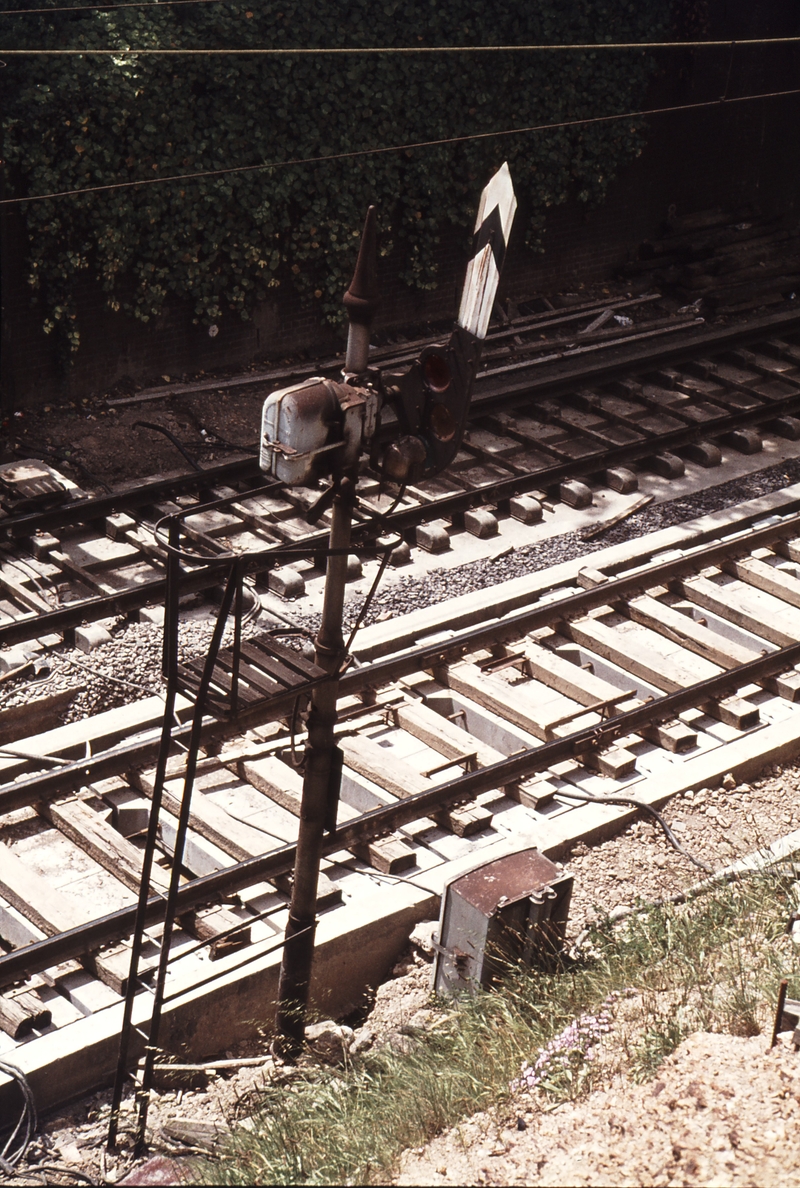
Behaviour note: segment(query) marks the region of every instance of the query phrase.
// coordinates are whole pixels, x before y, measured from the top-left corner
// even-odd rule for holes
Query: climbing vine
[[[74,352],[80,342],[74,295],[81,274],[98,277],[110,305],[146,321],[158,314],[169,295],[190,301],[197,321],[212,326],[235,313],[247,319],[258,300],[293,285],[329,321],[338,320],[364,210],[371,201],[379,205],[382,254],[395,254],[403,282],[420,289],[436,287],[439,232],[447,224],[470,229],[477,193],[494,167],[508,158],[527,221],[527,243],[538,247],[546,210],[573,195],[581,202],[599,202],[621,166],[642,149],[644,126],[638,119],[335,160],[28,203],[23,208],[29,239],[28,278],[32,291],[45,300],[47,331],[59,329]],[[76,190],[108,183],[314,157],[636,110],[653,68],[652,56],[639,50],[561,53],[286,58],[158,57],[12,58],[0,73],[7,196]],[[52,6],[63,11],[6,18],[6,46],[111,48],[521,44],[555,42],[644,41],[661,35],[669,16],[669,0],[353,0],[274,0],[138,9],[109,6],[101,12],[63,13],[64,0],[28,0],[30,7]]]

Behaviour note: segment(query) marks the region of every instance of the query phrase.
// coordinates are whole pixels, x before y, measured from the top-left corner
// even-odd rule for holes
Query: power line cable
[[[0,200],[0,207],[19,205],[24,203],[170,183],[176,183],[304,165],[317,164],[461,143],[582,126],[588,126],[656,115],[726,106],[756,100],[800,95],[800,88],[787,90],[728,98],[723,96],[713,100],[656,108],[605,116],[583,118],[504,130],[468,134],[461,136],[350,151],[341,153],[240,166],[106,184]]]
[[[326,47],[171,48],[44,48],[0,49],[3,56],[168,56],[267,56],[274,57],[364,55],[421,55],[440,54],[550,52],[558,51],[593,52],[600,50],[637,50],[736,47],[741,47],[800,43],[800,35],[774,38],[706,40],[692,41],[612,42],[506,45],[449,46]]]
[[[117,3],[113,2],[106,4],[45,7],[26,9],[0,10],[0,16],[9,15],[20,15],[43,14],[47,15],[74,12],[104,11],[111,12],[125,8],[150,9],[163,9],[169,7],[192,4],[225,3],[237,3],[237,0],[127,0],[121,3]]]

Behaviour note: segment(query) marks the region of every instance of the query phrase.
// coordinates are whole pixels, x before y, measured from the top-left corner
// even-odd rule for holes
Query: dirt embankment
[[[656,1080],[638,1086],[621,1078],[579,1102],[562,1104],[550,1112],[523,1099],[511,1103],[517,1110],[500,1116],[478,1115],[440,1136],[424,1148],[405,1153],[397,1185],[475,1184],[565,1186],[665,1186],[708,1185],[768,1188],[800,1184],[800,1057],[786,1036],[769,1052],[769,1038],[699,1033],[688,1037],[660,1067]]]

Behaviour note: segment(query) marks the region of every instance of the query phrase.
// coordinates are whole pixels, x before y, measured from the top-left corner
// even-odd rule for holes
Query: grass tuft
[[[687,1035],[700,1030],[755,1035],[769,1023],[779,980],[786,976],[800,984],[800,962],[785,926],[794,904],[790,896],[791,878],[772,873],[717,887],[686,905],[651,908],[632,915],[620,926],[606,920],[592,930],[585,944],[555,972],[510,970],[496,990],[446,1005],[445,1017],[404,1055],[387,1047],[366,1055],[344,1069],[308,1068],[288,1086],[266,1088],[251,1131],[238,1130],[217,1158],[196,1169],[204,1182],[224,1185],[385,1183],[403,1149],[424,1144],[439,1131],[480,1110],[506,1102],[525,1062],[533,1063],[550,1041],[575,1032],[569,1025],[587,1013],[596,1013],[621,992],[618,1029],[613,1038],[620,1066],[637,1080],[646,1080]],[[584,1062],[581,1052],[572,1052],[564,1076],[547,1076],[535,1091],[552,1101],[580,1095],[609,1074],[610,1064]]]

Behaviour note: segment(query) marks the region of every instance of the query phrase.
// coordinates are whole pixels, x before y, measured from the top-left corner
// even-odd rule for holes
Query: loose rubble
[[[405,1153],[396,1185],[477,1184],[562,1186],[619,1186],[752,1185],[768,1188],[800,1182],[800,1062],[787,1037],[771,1052],[764,1036],[746,1037],[700,1033],[688,1037],[661,1065],[656,1081],[637,1086],[620,1075],[584,1100],[544,1110],[539,1104],[527,1109],[512,1101],[509,1110],[477,1115],[425,1146]]]

